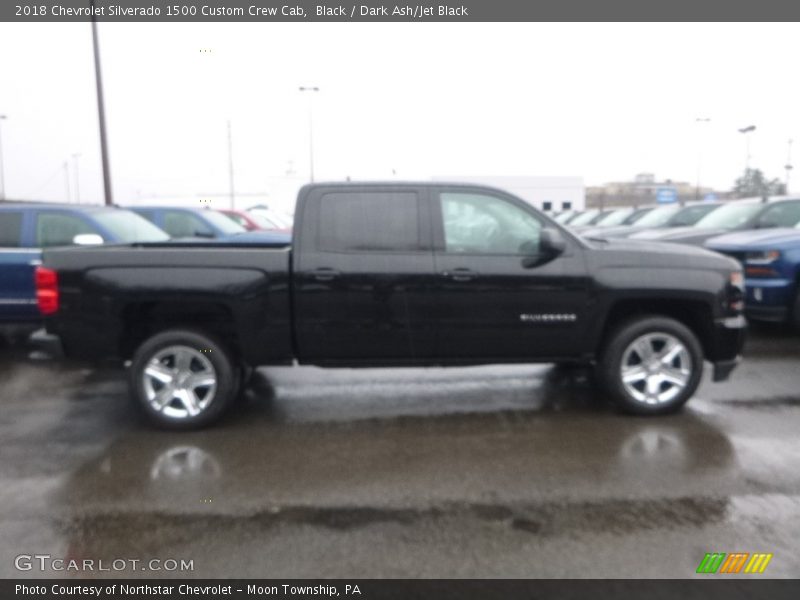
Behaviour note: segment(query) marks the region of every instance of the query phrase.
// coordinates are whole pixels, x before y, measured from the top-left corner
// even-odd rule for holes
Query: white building
[[[515,176],[472,176],[454,175],[452,176],[433,176],[433,181],[459,182],[485,185],[502,189],[527,201],[538,209],[548,212],[560,211],[570,209],[583,210],[585,206],[585,190],[582,177]]]

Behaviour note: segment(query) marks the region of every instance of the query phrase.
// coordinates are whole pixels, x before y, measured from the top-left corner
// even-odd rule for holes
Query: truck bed
[[[128,356],[132,346],[150,331],[166,322],[179,326],[182,321],[204,323],[208,330],[222,338],[234,337],[243,358],[253,364],[282,363],[292,361],[292,344],[290,292],[291,248],[204,242],[129,245],[56,249],[45,251],[46,265],[58,272],[61,310],[70,316],[69,320],[54,319],[47,327],[71,345],[64,348],[70,357],[91,358],[100,355],[116,358]]]

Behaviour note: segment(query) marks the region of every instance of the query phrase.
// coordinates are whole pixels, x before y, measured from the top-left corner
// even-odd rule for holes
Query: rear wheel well
[[[120,355],[127,361],[145,340],[162,331],[170,329],[185,329],[198,331],[213,337],[226,347],[232,358],[236,358],[237,345],[235,323],[231,309],[223,304],[215,303],[189,302],[175,302],[146,302],[131,304],[124,309],[122,317],[124,328],[120,344]]]
[[[713,333],[713,317],[710,307],[702,302],[688,300],[630,299],[617,302],[608,313],[597,350],[599,355],[613,332],[623,323],[638,317],[653,316],[662,316],[672,318],[688,327],[697,337],[702,347],[704,356],[710,356]]]

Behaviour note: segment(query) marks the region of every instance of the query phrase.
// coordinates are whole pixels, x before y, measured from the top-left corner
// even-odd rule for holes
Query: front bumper
[[[745,281],[746,290],[745,311],[749,319],[761,321],[782,322],[788,319],[791,305],[794,299],[795,284],[794,280],[777,278],[772,279],[748,278]]]
[[[735,317],[730,317],[716,320],[714,324],[714,333],[711,347],[707,349],[708,355],[713,367],[713,381],[717,382],[726,380],[741,360],[741,356],[746,336],[747,322],[744,316],[740,315]]]

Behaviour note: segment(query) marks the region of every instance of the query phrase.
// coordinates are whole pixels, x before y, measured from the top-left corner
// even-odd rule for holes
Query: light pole
[[[698,125],[698,130],[697,134],[698,138],[697,142],[698,148],[696,187],[696,200],[700,200],[701,178],[701,173],[703,156],[703,152],[705,140],[700,130],[702,125],[707,124],[711,122],[711,118],[707,117],[697,117],[694,122]],[[701,128],[705,131],[705,126]]]
[[[69,172],[69,163],[65,160],[63,163],[64,179],[66,200],[69,204],[71,201],[70,183]]]
[[[751,125],[746,127],[738,129],[739,133],[743,134],[745,137],[745,177],[750,167],[750,134],[757,129],[755,125]]]
[[[4,170],[3,160],[2,145],[2,127],[0,127],[0,201],[5,200],[5,193]],[[7,119],[7,115],[0,115],[0,125],[2,125],[2,121]]]
[[[91,22],[92,32],[97,101],[101,150],[101,157],[103,174],[105,205],[113,205],[113,199],[107,143],[106,125],[104,103],[101,66],[100,59],[96,17],[93,9]],[[91,3],[91,8],[94,9],[94,0]]]
[[[788,142],[787,158],[787,162],[785,166],[786,173],[785,184],[785,192],[788,196],[789,193],[790,177],[793,166],[791,162],[791,152],[793,141],[793,139],[789,139]]]
[[[310,181],[314,183],[314,162],[313,139],[313,93],[309,98],[308,118],[309,124],[309,154],[310,176]],[[302,86],[298,88],[300,92],[318,92],[320,91],[319,87],[306,87]]]
[[[232,147],[232,129],[231,120],[228,118],[227,123],[228,151],[229,169],[229,185],[230,207],[233,211],[235,207],[234,174]]]
[[[79,152],[72,154],[74,170],[75,185],[76,203],[80,204],[80,194],[79,171],[79,165],[78,160],[81,155]]]

